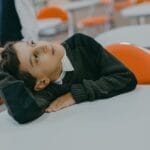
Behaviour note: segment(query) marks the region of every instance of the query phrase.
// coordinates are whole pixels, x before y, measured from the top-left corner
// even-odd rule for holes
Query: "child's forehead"
[[[15,49],[15,50],[19,50],[20,48],[21,51],[29,49],[29,45],[25,42],[24,41],[21,41],[14,43],[13,46]]]

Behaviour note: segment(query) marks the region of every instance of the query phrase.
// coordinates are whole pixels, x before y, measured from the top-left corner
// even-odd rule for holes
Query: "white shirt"
[[[22,31],[21,31],[24,38],[24,40],[32,40],[37,41],[38,39],[38,25],[35,13],[33,4],[32,0],[15,0],[15,5],[18,16],[19,17],[22,28]]]
[[[69,59],[66,54],[66,51],[64,51],[64,55],[62,59],[62,72],[60,76],[55,82],[55,83],[60,84],[64,83],[62,81],[65,76],[66,72],[69,71],[73,71],[74,69]]]

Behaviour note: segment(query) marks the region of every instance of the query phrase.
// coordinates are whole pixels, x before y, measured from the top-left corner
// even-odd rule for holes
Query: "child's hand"
[[[72,96],[71,93],[68,93],[64,95],[59,97],[53,102],[51,104],[45,111],[48,112],[54,112],[66,107],[70,106],[76,103],[75,102],[75,101]]]

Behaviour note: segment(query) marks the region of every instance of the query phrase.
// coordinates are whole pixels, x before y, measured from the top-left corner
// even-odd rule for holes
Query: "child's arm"
[[[0,98],[1,96],[4,100],[8,109],[9,114],[17,121],[20,123],[26,123],[30,121],[32,121],[36,119],[44,113],[50,102],[51,101],[55,99],[59,93],[64,91],[60,91],[60,88],[54,86],[48,87],[52,90],[51,91],[44,93],[41,91],[43,93],[33,93],[25,87],[24,83],[21,81],[14,79],[13,77],[6,73],[2,71],[0,71]]]
[[[100,77],[96,79],[98,80],[93,80],[83,79],[81,83],[75,84],[72,85],[70,91],[74,98],[77,104],[78,103],[86,101],[93,101],[97,99],[102,99],[107,98],[127,92],[133,90],[136,86],[137,82],[135,77],[133,73],[127,68],[118,60],[104,49],[100,44],[93,39],[87,36],[80,34],[78,34],[73,38],[77,41],[73,43],[75,43],[79,44],[82,49],[84,53],[85,49],[87,53],[88,53],[90,62],[91,62],[91,66],[93,66],[95,70],[95,73]],[[89,57],[91,56],[93,56],[93,57]]]
[[[127,69],[124,65],[113,56],[109,53],[98,43],[93,39],[87,36],[80,34],[75,34],[68,43],[76,43],[77,48],[79,44],[83,49],[83,51],[87,50],[86,51],[89,55],[89,59],[91,60],[91,66],[94,66],[96,74],[100,77],[96,80],[89,80],[83,79],[81,83],[71,85],[69,96],[68,94],[67,99],[65,95],[58,98],[47,108],[47,112],[56,111],[65,107],[67,107],[75,103],[78,103],[86,101],[93,101],[97,99],[102,99],[111,97],[126,92],[130,91],[136,87],[137,82],[135,77],[131,71]],[[88,60],[84,60],[85,62]]]

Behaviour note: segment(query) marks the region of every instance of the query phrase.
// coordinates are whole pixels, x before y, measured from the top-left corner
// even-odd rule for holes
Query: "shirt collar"
[[[73,71],[74,69],[69,59],[66,54],[66,51],[64,49],[64,55],[62,59],[62,65],[63,71]]]
[[[58,79],[54,82],[56,83],[59,84],[62,84],[62,81],[66,73],[66,72],[71,71],[75,70],[74,69],[69,59],[66,54],[66,52],[64,49],[64,55],[62,59],[62,72]]]

